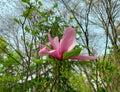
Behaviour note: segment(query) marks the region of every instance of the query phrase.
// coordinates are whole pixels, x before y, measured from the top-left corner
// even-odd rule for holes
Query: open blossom
[[[52,49],[49,48],[44,45],[40,44],[40,48],[39,55],[43,55],[47,54],[59,60],[63,60],[63,56],[65,52],[70,52],[75,46],[76,38],[75,40],[76,34],[76,32],[74,28],[70,27],[68,27],[65,31],[65,32],[61,40],[60,41],[59,43],[59,38],[57,36],[53,39],[50,34],[49,32],[48,34],[48,38],[50,42],[51,46],[52,44]],[[94,56],[87,56],[80,55],[76,56],[72,56],[66,59],[81,60],[94,60],[98,58]]]

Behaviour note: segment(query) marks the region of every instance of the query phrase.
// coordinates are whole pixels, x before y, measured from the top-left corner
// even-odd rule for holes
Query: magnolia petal
[[[55,37],[54,40],[54,42],[57,48],[59,48],[59,41],[58,37]]]
[[[46,47],[43,47],[41,50],[40,48],[39,55],[47,55],[47,54],[53,57],[58,58],[57,55],[56,50],[51,50]]]
[[[74,56],[69,58],[69,59],[78,60],[94,60],[98,58],[99,57],[93,56],[85,56],[79,55],[81,56]]]
[[[61,60],[62,58],[60,54],[59,54],[57,50],[52,50],[49,48],[41,44],[40,46],[40,50],[38,54],[41,55],[47,55],[47,54],[57,59]]]
[[[51,49],[42,44],[40,44],[40,50],[38,54],[40,55],[49,54],[49,51],[51,51]]]
[[[44,49],[42,48],[47,47],[45,45],[41,44],[40,45],[40,49]]]
[[[55,49],[55,52],[51,52],[53,53],[49,52],[50,55],[58,59],[61,59],[62,55],[60,55],[59,50],[59,41],[58,37],[55,37],[53,40],[50,34],[48,34],[48,37],[51,44],[53,48],[54,51]]]
[[[74,40],[71,45],[68,49],[67,51],[71,51],[75,46],[76,40]]]
[[[50,56],[51,56],[57,59],[61,60],[62,59],[61,55],[59,55],[58,51],[54,50],[48,52]]]
[[[56,58],[56,50],[52,50],[48,52],[49,55]]]
[[[47,47],[42,47],[44,48],[40,49],[39,54],[40,55],[48,54],[49,50]]]
[[[48,34],[48,38],[53,48],[53,49],[57,49],[57,48],[56,44],[55,44],[53,39],[50,34],[49,32]]]
[[[62,53],[67,52],[73,49],[74,48],[76,39],[75,40],[76,33],[75,29],[71,27],[68,27],[65,31],[65,32],[61,40],[60,41],[60,45],[59,49],[61,54],[64,54]]]

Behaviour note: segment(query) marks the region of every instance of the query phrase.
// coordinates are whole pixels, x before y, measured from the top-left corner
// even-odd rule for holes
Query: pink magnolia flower
[[[50,34],[49,32],[48,35],[48,36],[50,43],[51,44],[53,49],[52,50],[44,45],[40,44],[40,48],[39,55],[43,55],[47,54],[59,60],[62,60],[63,58],[63,54],[66,52],[70,52],[75,46],[76,38],[75,40],[76,33],[75,29],[71,27],[68,27],[65,31],[65,32],[61,40],[60,39],[60,43],[58,37],[57,36],[53,39]],[[85,56],[80,55],[76,56],[72,56],[67,59],[82,60],[93,60],[97,59],[97,57],[91,56]]]

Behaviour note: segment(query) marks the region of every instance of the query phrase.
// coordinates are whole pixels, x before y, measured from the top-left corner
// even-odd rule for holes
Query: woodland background
[[[119,44],[120,38],[120,0],[4,0],[0,2],[0,62],[0,92],[120,92],[120,48]],[[86,55],[98,56],[98,59],[94,61],[71,61],[73,62],[63,61],[63,63],[65,66],[64,71],[61,71],[62,75],[59,77],[61,82],[59,84],[58,82],[54,83],[55,79],[56,73],[53,68],[56,64],[54,59],[48,56],[44,57],[38,55],[40,43],[50,46],[47,35],[50,28],[52,37],[58,36],[59,38],[63,37],[64,29],[69,26],[73,26],[76,30],[77,47],[82,48],[81,54]]]

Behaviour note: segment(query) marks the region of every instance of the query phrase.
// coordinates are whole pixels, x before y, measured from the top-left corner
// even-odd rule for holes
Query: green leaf
[[[29,34],[30,30],[26,25],[25,29]]]
[[[22,17],[27,17],[28,15],[28,9],[24,10],[26,11],[23,11]]]
[[[33,62],[37,64],[42,65],[44,62],[44,60],[40,59],[32,59],[32,63]]]
[[[105,88],[103,87],[99,87],[98,90],[98,92],[107,92]]]
[[[38,31],[40,30],[32,30],[32,35],[36,35],[40,33]]]
[[[80,53],[82,49],[80,48],[78,48],[69,52],[65,52],[63,55],[63,59],[66,59],[70,57],[79,55],[79,53]]]
[[[14,18],[14,22],[18,23],[19,25],[19,20],[16,18]]]
[[[42,5],[41,1],[38,2],[39,6],[42,6],[43,4]]]
[[[30,0],[22,0],[22,2],[29,4],[30,2]]]
[[[54,6],[52,7],[57,8],[58,6],[58,4],[54,4]]]
[[[78,31],[76,32],[78,33],[76,34],[81,35],[82,32]]]

